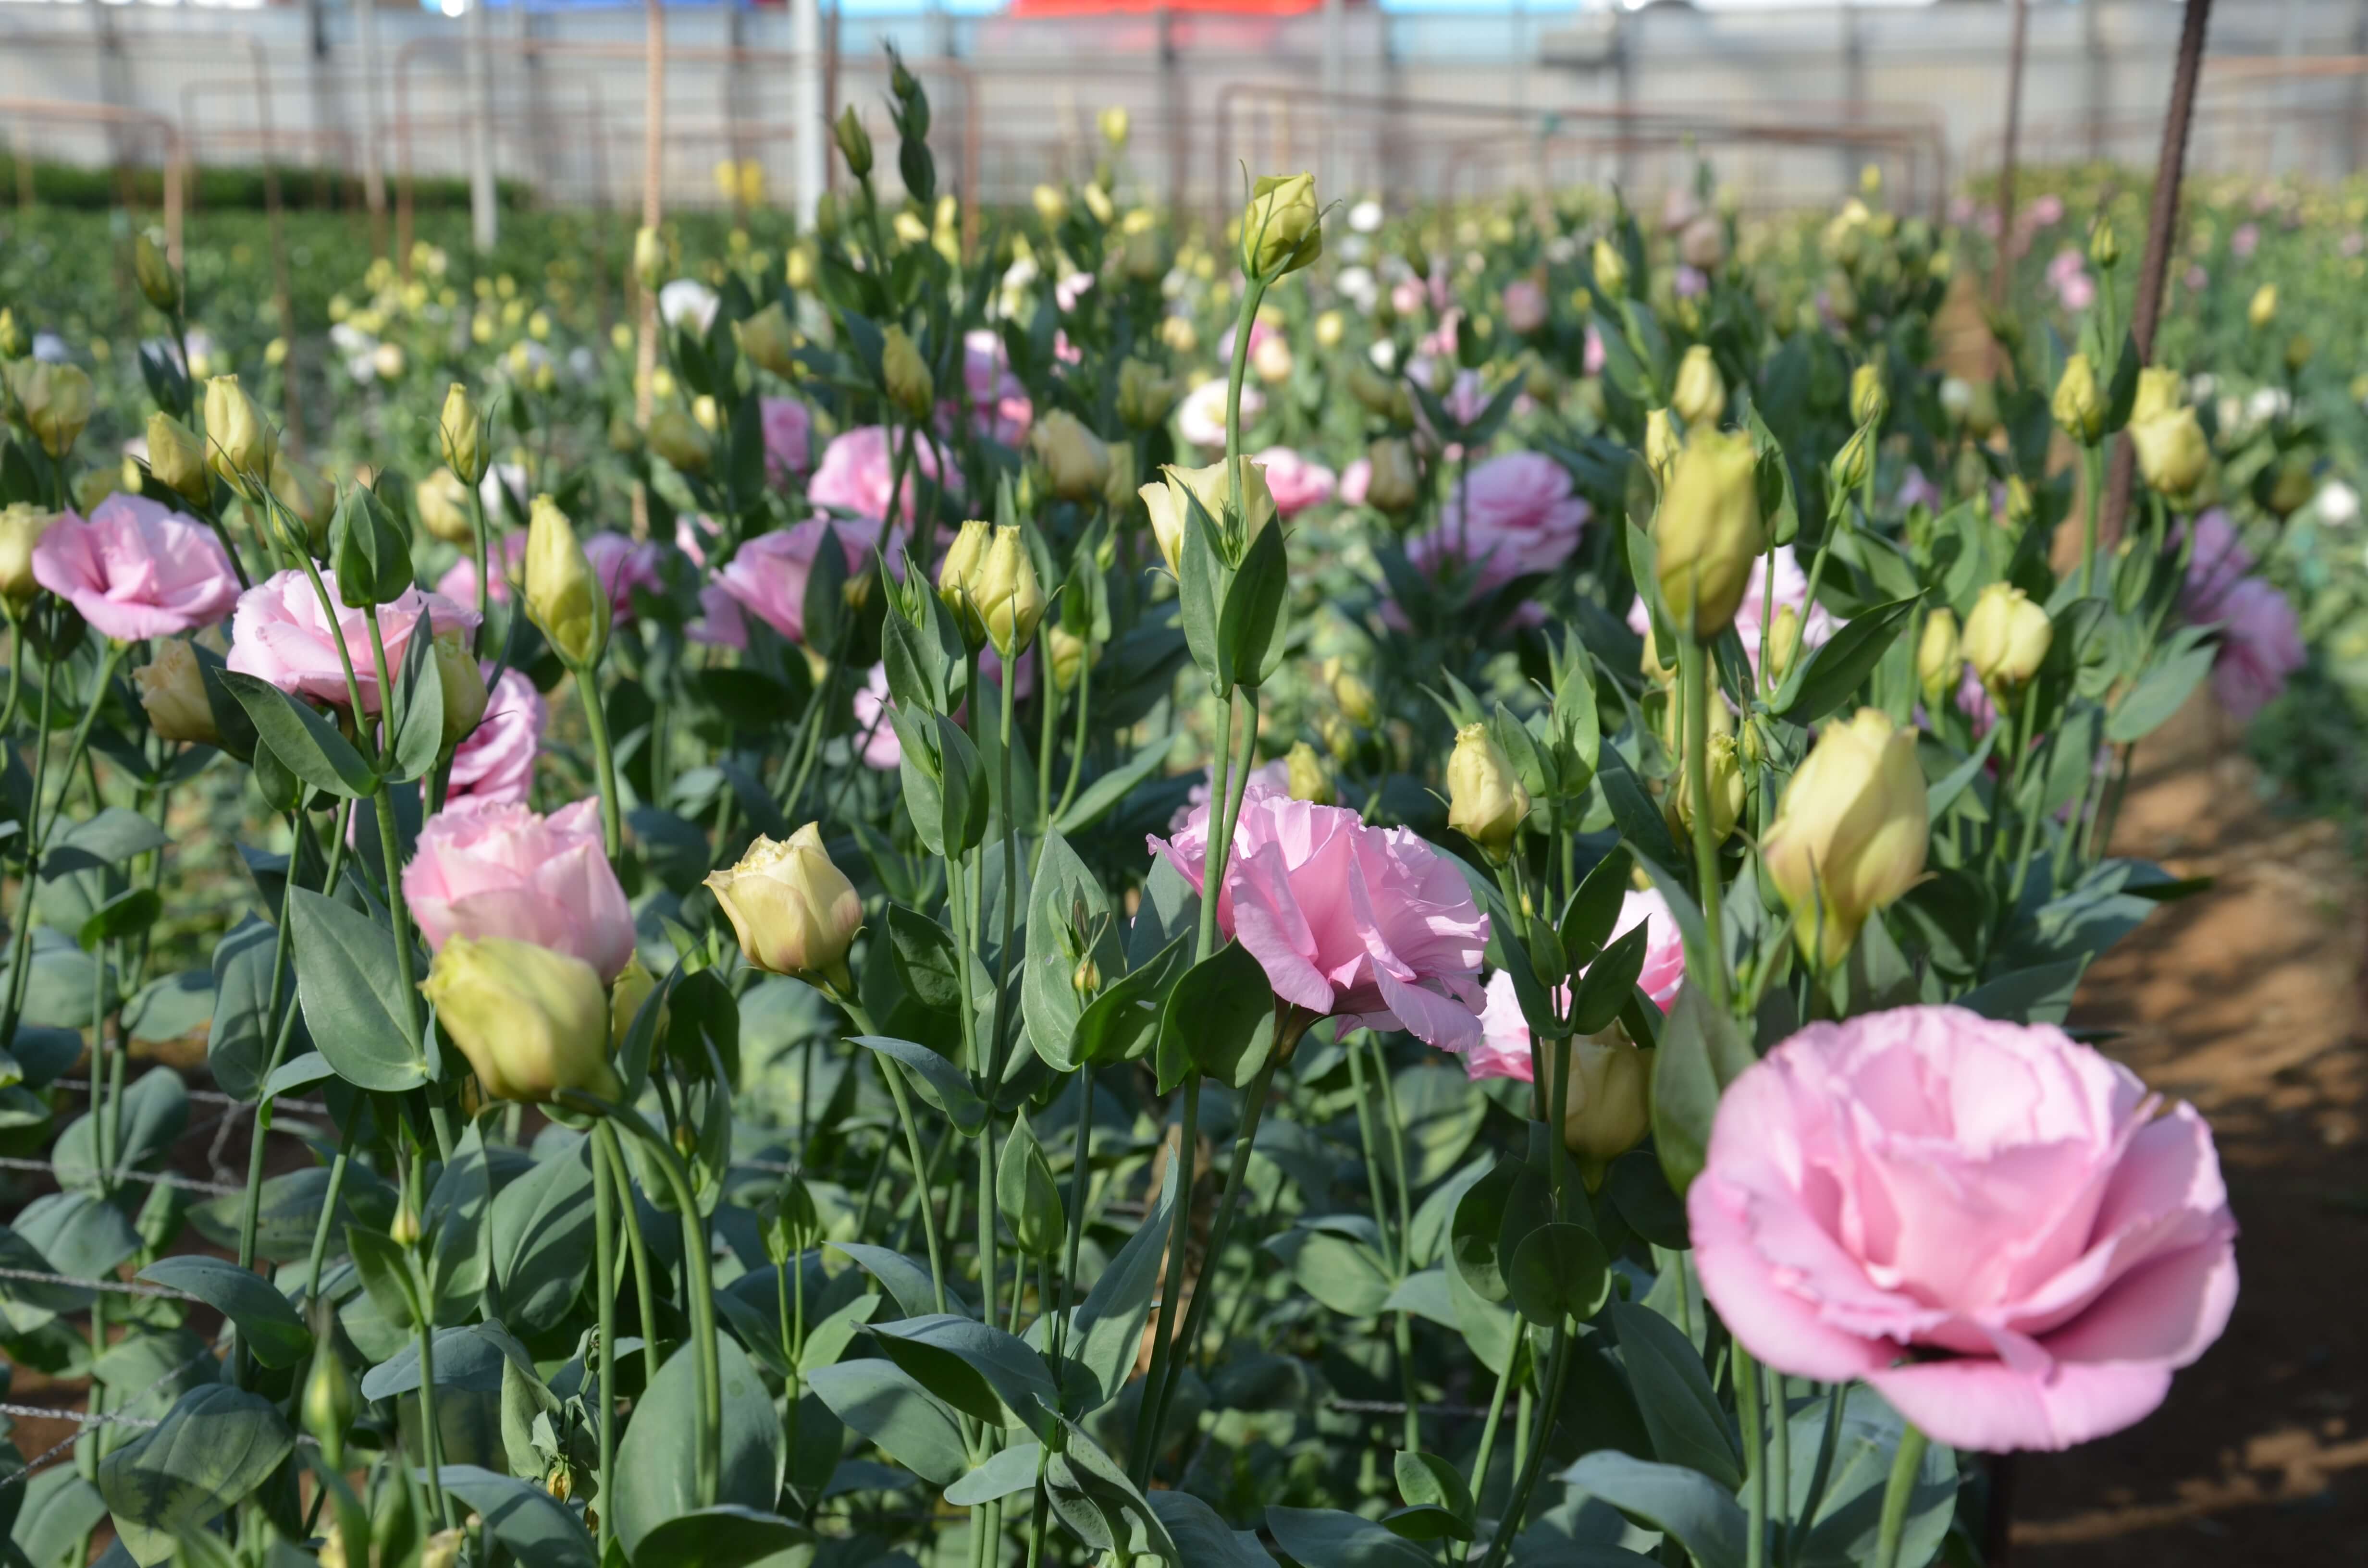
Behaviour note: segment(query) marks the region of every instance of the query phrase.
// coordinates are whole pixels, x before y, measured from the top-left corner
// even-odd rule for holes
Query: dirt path
[[[2075,1022],[2124,1031],[2107,1047],[2166,1094],[2192,1099],[2214,1123],[2238,1222],[2242,1292],[2226,1335],[2176,1383],[2165,1408],[2133,1430],[2060,1456],[2028,1456],[2018,1469],[2013,1562],[2022,1568],[2188,1568],[2262,1562],[2368,1564],[2368,1142],[2362,1136],[2368,1049],[2362,1028],[2362,958],[2368,942],[2368,896],[2328,825],[2280,813],[2208,696],[2192,704],[2143,754],[2114,848],[2157,860],[2179,874],[2218,878],[2208,894],[2167,909],[2096,967],[2084,989]]]

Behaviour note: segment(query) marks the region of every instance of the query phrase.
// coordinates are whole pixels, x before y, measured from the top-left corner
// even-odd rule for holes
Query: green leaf
[[[1732,1493],[1701,1472],[1674,1465],[1648,1462],[1609,1449],[1587,1455],[1560,1477],[1642,1523],[1678,1540],[1700,1568],[1745,1568],[1749,1522]]]
[[[341,1077],[359,1088],[380,1093],[402,1093],[429,1081],[428,1062],[411,1025],[411,1002],[402,983],[392,933],[334,899],[299,887],[289,891],[299,994],[305,1023],[317,1047]]]
[[[591,1540],[578,1517],[545,1491],[519,1480],[472,1465],[444,1465],[436,1472],[443,1490],[484,1519],[488,1533],[503,1544],[515,1561],[542,1568],[594,1568],[598,1559]]]
[[[215,992],[211,973],[203,968],[160,976],[142,987],[125,1006],[122,1017],[123,1028],[134,1040],[151,1042],[171,1041],[192,1034],[211,1021],[214,1008]]]
[[[278,928],[248,913],[221,938],[212,952],[211,968],[215,989],[213,1020],[207,1042],[208,1064],[219,1087],[241,1101],[252,1101],[259,1092],[273,1040],[267,1013],[270,977],[279,936]]]
[[[911,1074],[911,1080],[925,1102],[944,1115],[965,1135],[974,1135],[985,1126],[987,1110],[959,1067],[930,1049],[908,1040],[870,1035],[849,1037],[850,1041],[883,1058],[882,1072],[897,1070],[890,1062],[900,1063]]]
[[[262,1484],[294,1450],[294,1436],[269,1400],[221,1383],[195,1388],[178,1401],[157,1426],[105,1457],[99,1463],[97,1486],[115,1519],[120,1538],[142,1568],[165,1561],[174,1553],[174,1532],[200,1527]]]
[[[1059,1073],[1075,1070],[1074,1036],[1084,1006],[1074,979],[1081,961],[1088,958],[1107,976],[1115,974],[1122,959],[1109,899],[1101,884],[1055,828],[1043,840],[1030,887],[1021,987],[1022,1017],[1038,1055]]]
[[[492,1187],[480,1130],[473,1123],[464,1131],[431,1191],[422,1218],[430,1244],[427,1271],[430,1295],[427,1304],[437,1324],[463,1322],[473,1313],[489,1278],[489,1264],[483,1233]]]
[[[140,1271],[136,1278],[198,1296],[236,1324],[244,1342],[264,1366],[276,1369],[293,1365],[312,1352],[313,1336],[290,1302],[265,1278],[229,1261],[199,1255],[182,1255],[161,1259]]]
[[[590,1142],[586,1139],[507,1184],[493,1199],[488,1239],[505,1323],[529,1336],[558,1327],[581,1292],[592,1261],[595,1223]]]
[[[1160,736],[1144,744],[1129,761],[1099,776],[1084,787],[1052,825],[1064,833],[1074,833],[1093,825],[1143,782],[1162,771],[1173,749],[1175,738],[1172,734]]]
[[[1395,1534],[1378,1523],[1336,1510],[1269,1506],[1266,1513],[1268,1528],[1284,1552],[1304,1568],[1437,1568],[1434,1553]]]
[[[2217,645],[2192,634],[2195,629],[2187,629],[2157,652],[2135,683],[2113,706],[2105,727],[2105,739],[2119,744],[2132,744],[2150,733],[2180,710],[2212,668],[2218,653]]]
[[[808,1382],[843,1423],[865,1435],[888,1456],[923,1478],[941,1486],[952,1483],[969,1469],[960,1418],[954,1408],[931,1394],[907,1372],[889,1360],[860,1358],[814,1369]]]
[[[1743,1473],[1736,1441],[1702,1359],[1691,1342],[1668,1318],[1642,1304],[1621,1301],[1609,1308],[1625,1369],[1656,1456],[1662,1461],[1698,1471],[1733,1491],[1742,1486]]]
[[[722,1505],[685,1514],[660,1525],[644,1536],[632,1559],[633,1568],[741,1568],[814,1541],[814,1533],[791,1520],[756,1508],[736,1505]],[[518,1560],[541,1567],[541,1559],[520,1552]]]
[[[1402,1497],[1409,1507],[1431,1506],[1442,1509],[1463,1527],[1456,1539],[1470,1540],[1475,1513],[1474,1499],[1463,1472],[1446,1459],[1426,1452],[1401,1449],[1394,1460],[1394,1474]]]
[[[1058,1410],[1059,1398],[1051,1375],[1038,1353],[1008,1333],[964,1316],[937,1313],[871,1326],[885,1355],[937,1397],[991,1426],[1009,1425],[1006,1413],[1049,1437],[1050,1416]]]
[[[331,722],[265,679],[227,670],[221,678],[253,721],[261,741],[290,773],[314,788],[346,799],[360,800],[373,791],[378,778],[369,764]]]
[[[1079,1015],[1073,1032],[1073,1051],[1076,1065],[1107,1066],[1138,1058],[1152,1049],[1157,1040],[1165,1002],[1173,984],[1186,966],[1194,937],[1190,931],[1178,933],[1168,944],[1098,995]]]
[[[1682,1199],[1704,1163],[1709,1135],[1719,1098],[1726,1086],[1757,1059],[1734,1020],[1710,1002],[1703,986],[1680,987],[1666,1022],[1655,1060],[1653,1122],[1656,1150],[1672,1190]]]
[[[1525,1319],[1543,1327],[1558,1327],[1566,1318],[1585,1322],[1600,1311],[1611,1292],[1610,1261],[1596,1236],[1579,1225],[1558,1221],[1533,1229],[1516,1247],[1506,1277],[1512,1301]]]
[[[385,1233],[359,1225],[347,1226],[346,1237],[348,1252],[371,1301],[388,1322],[400,1328],[409,1328],[422,1317],[416,1289],[406,1255]]]
[[[1514,1185],[1526,1167],[1520,1162],[1509,1159],[1497,1164],[1473,1184],[1458,1203],[1449,1234],[1452,1265],[1468,1289],[1483,1301],[1496,1303],[1508,1301],[1510,1292],[1504,1274],[1510,1260],[1500,1256],[1499,1241]]]
[[[617,1531],[630,1557],[637,1554],[642,1541],[660,1526],[700,1506],[689,1457],[699,1440],[697,1352],[685,1348],[666,1360],[636,1404],[619,1448],[609,1502]],[[782,1426],[761,1378],[737,1342],[724,1335],[718,1341],[722,1400],[722,1458],[716,1502],[763,1510],[774,1504],[782,1463]]]
[[[1141,1221],[1136,1231],[1099,1276],[1076,1315],[1073,1338],[1076,1358],[1094,1378],[1100,1393],[1096,1408],[1117,1397],[1135,1362],[1159,1278],[1159,1266],[1165,1252],[1178,1184],[1172,1153],[1160,1186],[1160,1200]]]
[[[1273,1559],[1265,1550],[1255,1531],[1235,1531],[1227,1525],[1206,1502],[1188,1492],[1162,1489],[1147,1494],[1146,1501],[1162,1522],[1178,1549],[1178,1562],[1192,1568],[1277,1568]]]
[[[1289,564],[1281,526],[1270,522],[1251,540],[1241,562],[1225,588],[1218,619],[1218,640],[1224,650],[1224,662],[1243,687],[1254,690],[1264,684],[1281,664],[1289,634],[1286,605],[1289,584]]]
[[[1358,1240],[1326,1230],[1301,1231],[1291,1259],[1293,1278],[1302,1289],[1325,1306],[1349,1318],[1369,1319],[1380,1314],[1390,1296],[1393,1283],[1383,1260],[1373,1248]]]
[[[844,1255],[881,1283],[908,1317],[927,1316],[935,1311],[936,1290],[928,1267],[906,1255],[884,1247],[855,1243],[829,1242],[826,1246]],[[947,1289],[950,1302],[955,1298],[951,1281]]]
[[[975,1506],[1033,1488],[1043,1452],[1042,1444],[1030,1440],[1004,1448],[983,1463],[968,1471],[944,1491],[943,1499],[949,1506],[962,1507]]]
[[[422,627],[408,641],[401,668],[395,672],[395,688],[392,700],[393,733],[389,778],[399,783],[423,778],[437,766],[444,748],[444,699],[440,671],[435,657],[433,635],[417,634],[430,630]]]
[[[1790,673],[1770,704],[1781,718],[1806,727],[1843,707],[1867,678],[1895,642],[1920,599],[1919,594],[1872,607],[1852,618]]]
[[[1570,1018],[1572,1032],[1590,1036],[1610,1028],[1630,1000],[1641,973],[1646,952],[1647,925],[1642,921],[1588,964],[1584,974],[1574,988]]]
[[[1795,1560],[1802,1568],[1855,1568],[1874,1560],[1883,1499],[1902,1433],[1901,1417],[1873,1389],[1860,1385],[1849,1389],[1826,1486],[1816,1519],[1809,1522]],[[1909,1490],[1907,1519],[1899,1561],[1903,1563],[1934,1562],[1950,1528],[1957,1490],[1957,1461],[1951,1449],[1932,1443]],[[1821,1398],[1796,1413],[1791,1420],[1792,1466],[1785,1512],[1796,1519],[1807,1506],[1809,1485],[1825,1424],[1826,1402]]]
[[[1238,1090],[1247,1086],[1263,1065],[1273,1044],[1276,1003],[1261,964],[1235,939],[1178,978],[1162,1008],[1157,1056],[1161,1093],[1167,1093],[1181,1082],[1188,1067]]]

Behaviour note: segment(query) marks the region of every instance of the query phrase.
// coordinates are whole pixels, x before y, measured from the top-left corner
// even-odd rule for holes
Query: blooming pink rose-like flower
[[[2249,258],[2258,248],[2260,233],[2257,224],[2248,222],[2235,230],[2231,234],[2229,247],[2232,253],[2239,258]]]
[[[548,722],[548,706],[527,675],[514,668],[503,671],[490,692],[486,710],[478,725],[454,750],[447,795],[447,807],[465,800],[501,803],[523,803],[529,796],[541,740]]]
[[[1362,506],[1369,494],[1372,470],[1370,459],[1361,455],[1349,461],[1341,472],[1336,494],[1339,501],[1348,506]]]
[[[1253,460],[1264,467],[1264,476],[1279,514],[1288,518],[1305,509],[1332,499],[1339,483],[1334,471],[1285,446],[1273,446],[1257,454]]]
[[[422,824],[415,855],[402,871],[402,893],[432,951],[456,936],[523,941],[582,959],[608,981],[622,970],[634,953],[634,930],[631,910],[604,849],[598,801],[587,798],[543,816],[520,804],[473,800],[445,807]]]
[[[1489,977],[1481,1020],[1484,1039],[1465,1054],[1464,1066],[1471,1081],[1505,1076],[1532,1083],[1531,1032],[1520,1009],[1509,972],[1500,971]],[[1652,890],[1629,890],[1613,931],[1614,940],[1641,925],[1646,926],[1646,954],[1638,983],[1665,1014],[1669,1009],[1684,976],[1683,937],[1661,893]],[[1557,1002],[1567,1005],[1568,989],[1557,988]]]
[[[2214,608],[2221,624],[2221,640],[2213,672],[2214,689],[2224,710],[2239,723],[2247,723],[2283,690],[2290,676],[2306,662],[2307,654],[2294,606],[2278,588],[2259,577],[2247,577],[2229,589]]]
[[[637,542],[626,535],[609,529],[587,535],[581,543],[596,578],[600,582],[611,606],[612,621],[620,623],[632,617],[632,591],[637,588],[662,595],[665,586],[660,571],[660,547],[653,541]]]
[[[283,691],[341,706],[348,700],[345,664],[337,650],[342,642],[365,712],[380,711],[380,688],[370,637],[362,611],[338,603],[334,572],[322,567],[319,574],[336,614],[334,628],[324,616],[321,600],[304,572],[290,567],[277,574],[237,598],[226,667],[267,680]],[[379,608],[378,619],[389,675],[400,668],[413,635],[425,619],[433,632],[473,632],[481,617],[443,596],[409,586],[393,601]]]
[[[2226,509],[2214,506],[2196,515],[2189,525],[2194,538],[2186,570],[2185,597],[2193,619],[2212,619],[2221,601],[2253,568],[2255,562]]]
[[[1808,603],[1808,577],[1799,564],[1792,546],[1784,544],[1774,549],[1774,602],[1779,610],[1789,608],[1802,613],[1802,653],[1821,645],[1831,638],[1840,625],[1824,607]],[[1765,560],[1754,565],[1744,598],[1737,610],[1734,626],[1755,672],[1759,665],[1762,624],[1767,613],[1769,577]],[[1633,603],[1626,622],[1641,637],[1649,629],[1649,612],[1640,595]]]
[[[1025,442],[1032,424],[1032,404],[1024,386],[1009,369],[1007,347],[999,335],[991,328],[974,328],[964,335],[963,380],[968,419],[976,434],[1009,448],[1019,448]]]
[[[863,764],[877,771],[895,770],[901,764],[901,741],[887,715],[892,695],[883,664],[872,666],[863,686],[853,692],[851,700]]]
[[[1515,334],[1524,335],[1533,333],[1545,324],[1550,310],[1543,289],[1533,279],[1522,277],[1508,282],[1503,290],[1503,309],[1507,325]]]
[[[1961,1008],[1913,1006],[1807,1028],[1738,1076],[1718,1104],[1704,1168],[1687,1195],[1691,1231],[1704,1293],[1739,1341],[1775,1370],[1838,1383],[1862,1377],[1929,1436],[1960,1449],[2056,1449],[2131,1426],[2161,1403],[2175,1369],[2190,1364],[2222,1333],[2237,1293],[2233,1221],[2209,1129],[2191,1106],[2160,1108],[2135,1074],[2052,1027],[1998,1023]]]
[[[2062,220],[2066,210],[2062,198],[2053,193],[2046,193],[2033,201],[2028,210],[2031,221],[2038,227],[2051,226]]]
[[[1244,785],[1244,802],[1256,796],[1269,794],[1289,795],[1289,771],[1286,760],[1278,758],[1252,770]],[[1212,778],[1205,767],[1189,790],[1185,804],[1171,815],[1169,828],[1170,834],[1181,834],[1191,824],[1197,813],[1205,812],[1212,796]]]
[[[1941,491],[1916,464],[1906,465],[1894,498],[1896,505],[1902,513],[1918,504],[1937,512],[1941,506],[1944,497]]]
[[[494,567],[491,597],[495,604],[509,603],[511,581],[522,575],[527,537],[524,529],[513,529],[502,538],[496,558],[488,563]],[[466,552],[437,579],[434,591],[455,603],[484,608],[478,597],[476,569],[472,553]]]
[[[1586,329],[1582,351],[1582,373],[1587,376],[1596,376],[1602,373],[1606,361],[1606,347],[1599,331],[1591,323]]]
[[[1263,792],[1246,797],[1219,892],[1218,925],[1258,959],[1278,999],[1321,1016],[1347,1015],[1373,1028],[1405,1028],[1439,1050],[1466,1051],[1481,1040],[1479,971],[1489,927],[1453,864],[1407,830],[1370,828],[1356,812]],[[1210,812],[1203,806],[1171,840],[1147,840],[1198,890],[1204,884]]]
[[[1588,503],[1577,495],[1570,473],[1552,459],[1536,452],[1512,452],[1474,466],[1442,508],[1440,523],[1407,544],[1408,559],[1421,571],[1434,574],[1448,561],[1460,558],[1478,565],[1481,592],[1521,576],[1553,570],[1570,555],[1592,513]]]
[[[812,416],[804,403],[795,398],[768,396],[760,399],[759,415],[768,480],[778,487],[792,478],[804,475],[812,467]]]
[[[839,508],[877,523],[888,517],[893,458],[885,427],[867,425],[846,431],[830,441],[808,487],[808,498],[814,506]],[[913,470],[934,480],[939,473],[937,449],[928,439],[916,439],[901,498],[900,517],[909,521],[915,501]]]
[[[746,649],[749,643],[746,624],[737,601],[721,583],[710,583],[701,588],[699,597],[701,614],[686,624],[685,634],[689,642],[713,646]]]
[[[31,571],[38,584],[72,604],[92,628],[120,642],[175,636],[214,623],[233,608],[241,595],[235,573],[219,540],[206,525],[149,499],[117,492],[100,502],[86,521],[68,511],[51,523],[32,552]]]
[[[803,601],[808,576],[822,544],[825,526],[836,530],[850,574],[866,570],[880,534],[879,526],[859,520],[810,518],[785,529],[763,535],[742,545],[714,583],[745,613],[757,618],[791,642],[803,642]]]

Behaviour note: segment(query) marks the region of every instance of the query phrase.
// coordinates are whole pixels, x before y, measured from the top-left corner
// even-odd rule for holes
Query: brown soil
[[[2091,971],[2074,1021],[2123,1032],[2107,1046],[2165,1094],[2191,1099],[2213,1122],[2239,1224],[2240,1299],[2224,1338],[2180,1379],[2162,1410],[2133,1429],[2062,1455],[2027,1456],[2017,1462],[2012,1561],[2020,1568],[2190,1568],[2266,1562],[2333,1564],[2368,1563],[2368,1147],[2362,1123],[2368,1070],[2359,1008],[2368,896],[2328,825],[2281,813],[2239,749],[2237,732],[2202,698],[2146,747],[2116,834],[2115,851],[2155,859],[2178,874],[2218,879],[2207,894],[2166,908]]]

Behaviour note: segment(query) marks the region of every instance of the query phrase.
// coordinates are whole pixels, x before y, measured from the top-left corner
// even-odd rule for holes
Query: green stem
[[[1493,1451],[1501,1425],[1506,1396],[1521,1361],[1521,1342],[1518,1339],[1512,1344],[1505,1369],[1497,1378],[1471,1473],[1470,1488],[1476,1506],[1486,1491]]]
[[[1506,1511],[1499,1522],[1482,1568],[1500,1568],[1512,1544],[1538,1482],[1548,1446],[1547,1439],[1561,1402],[1569,1369],[1570,1338],[1566,1323],[1555,1328],[1550,1353],[1546,1393],[1537,1424],[1539,1430],[1526,1440],[1527,1453]]]
[[[1903,1426],[1901,1439],[1885,1487],[1879,1526],[1875,1568],[1900,1568],[1900,1552],[1912,1492],[1928,1443],[1927,1436],[1911,1424]]]
[[[2105,449],[2101,444],[2091,444],[2083,448],[2084,494],[2081,559],[2078,575],[2078,594],[2085,598],[2090,593],[2093,571],[2099,548],[2100,513],[2105,478]]]
[[[1079,1257],[1089,1177],[1091,1117],[1094,1066],[1087,1062],[1077,1079],[1080,1103],[1074,1133],[1070,1197],[1064,1264],[1057,1311],[1052,1328],[1052,1342],[1057,1358],[1065,1346]]]
[[[601,803],[601,816],[605,852],[613,864],[622,852],[621,815],[612,744],[605,714],[605,705],[597,686],[597,667],[589,665],[573,669],[593,750]]]
[[[1294,1028],[1287,1040],[1280,1028],[1275,1047],[1244,1092],[1242,1118],[1222,1193],[1209,1235],[1205,1270],[1213,1278],[1224,1254],[1244,1189],[1256,1136],[1276,1072],[1298,1039]],[[1196,1290],[1179,1342],[1187,1353],[1199,1343],[1216,1290]],[[1167,1393],[1170,1398],[1181,1372],[1180,1359],[1168,1369]]]
[[[1080,663],[1071,757],[1065,782],[1057,804],[1049,814],[1048,821],[1058,821],[1065,814],[1080,785],[1087,747],[1092,656],[1090,646]]]
[[[595,1287],[598,1315],[598,1370],[599,1403],[598,1415],[598,1468],[596,1489],[599,1504],[598,1558],[607,1562],[614,1537],[614,1479],[617,1439],[615,1418],[615,1291],[616,1282],[615,1186],[608,1162],[597,1147],[586,1144],[593,1170],[596,1236]]]
[[[1791,1468],[1790,1418],[1785,1375],[1772,1368],[1766,1368],[1767,1388],[1765,1407],[1770,1452],[1770,1463],[1778,1541],[1782,1540],[1784,1516],[1789,1501]]]
[[[1200,1076],[1189,1072],[1184,1083],[1177,1147],[1166,1176],[1172,1197],[1166,1276],[1155,1316],[1152,1358],[1139,1407],[1131,1468],[1138,1486],[1146,1483],[1154,1462],[1156,1436],[1162,1417],[1167,1375],[1173,1355],[1176,1306],[1182,1293],[1198,1135]]]
[[[1739,1419],[1743,1431],[1747,1473],[1746,1502],[1750,1533],[1747,1541],[1747,1568],[1762,1568],[1766,1562],[1767,1525],[1769,1505],[1768,1472],[1759,1365],[1739,1342],[1733,1344],[1731,1363]]]
[[[24,987],[29,975],[31,913],[41,858],[63,812],[66,794],[71,793],[73,774],[80,761],[95,720],[103,706],[109,684],[129,648],[110,639],[71,740],[63,769],[66,784],[39,831],[30,835],[17,918],[9,932],[16,948],[6,1007],[0,1010],[0,1040],[13,1040],[20,1018]],[[40,820],[48,744],[51,688],[49,667],[45,662],[41,732],[37,738],[35,773],[28,813]]]
[[[1226,416],[1226,464],[1230,506],[1236,521],[1246,531],[1248,524],[1241,473],[1242,440],[1240,405],[1248,357],[1250,341],[1258,310],[1270,279],[1253,276],[1247,278],[1236,319],[1227,388]]]
[[[880,1063],[893,1098],[905,1135],[917,1181],[924,1185],[916,1194],[927,1245],[937,1312],[943,1314],[947,1310],[945,1270],[934,1208],[926,1189],[927,1169],[924,1160],[917,1124],[913,1113],[909,1095],[902,1078],[902,1065],[883,1057]]]
[[[605,1160],[609,1165],[635,1280],[637,1311],[642,1331],[644,1387],[659,1363],[659,1328],[655,1305],[655,1271],[640,1219],[637,1199],[620,1143],[612,1134],[603,1139],[595,1131],[596,1158]]]
[[[1725,938],[1723,934],[1718,844],[1713,835],[1708,777],[1709,703],[1717,699],[1709,677],[1709,650],[1689,636],[1680,643],[1681,677],[1685,684],[1687,742],[1683,764],[1687,771],[1687,787],[1693,802],[1691,835],[1697,873],[1699,899],[1711,951],[1703,955],[1706,980],[1713,1004],[1724,1010],[1729,1002]]]
[[[1849,1383],[1836,1383],[1829,1389],[1818,1449],[1802,1506],[1789,1528],[1788,1562],[1816,1522],[1824,1500],[1839,1437],[1840,1426],[1849,1391]]]
[[[342,1132],[338,1150],[332,1162],[329,1181],[316,1225],[308,1260],[307,1301],[319,1298],[330,1232],[336,1221],[352,1151],[357,1143],[360,1119],[355,1116]]]
[[[705,1222],[687,1172],[671,1143],[632,1110],[609,1106],[602,1129],[620,1123],[644,1142],[672,1194],[682,1226],[689,1287],[689,1303],[697,1364],[700,1444],[693,1455],[699,1507],[712,1506],[717,1498],[721,1464],[721,1400],[719,1355],[712,1288],[711,1246]]]

